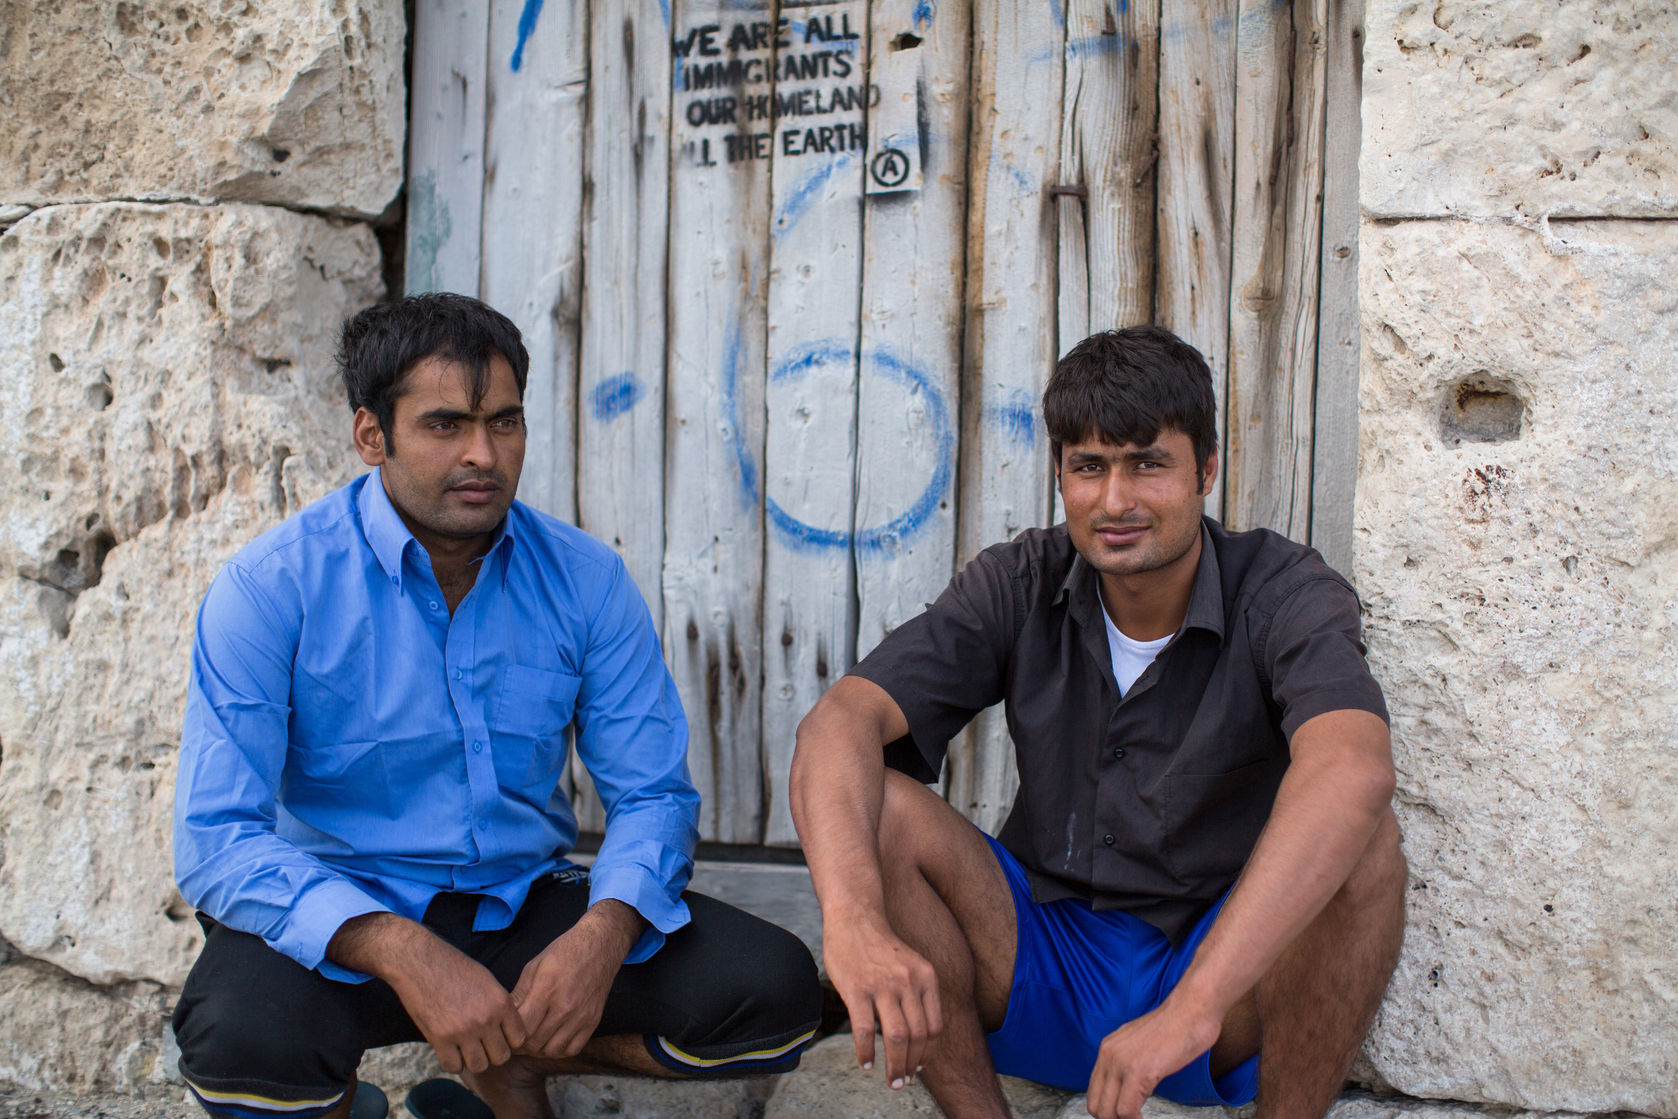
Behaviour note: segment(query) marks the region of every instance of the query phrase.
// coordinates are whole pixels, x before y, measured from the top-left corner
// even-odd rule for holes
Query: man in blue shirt
[[[691,874],[698,796],[686,773],[687,724],[644,604],[615,553],[583,533],[514,501],[526,443],[522,400],[529,360],[514,324],[474,299],[430,294],[368,309],[345,325],[339,361],[352,409],[354,447],[372,470],[239,551],[215,579],[200,611],[177,791],[174,859],[183,896],[200,910],[208,938],[174,1015],[184,1077],[212,1114],[297,1119],[348,1114],[364,1049],[422,1038],[490,1104],[497,1116],[551,1118],[543,1078],[552,1071],[624,1071],[663,1075],[734,1075],[794,1068],[819,1019],[820,998],[810,954],[791,934],[684,888]],[[568,861],[578,828],[560,780],[572,736],[606,808],[605,836],[590,871]]]

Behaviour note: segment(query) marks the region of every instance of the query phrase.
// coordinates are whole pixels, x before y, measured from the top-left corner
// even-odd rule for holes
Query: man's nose
[[[1108,472],[1102,491],[1102,502],[1105,512],[1111,515],[1122,515],[1134,507],[1135,499],[1134,489],[1121,470],[1113,470]]]
[[[462,463],[479,467],[485,467],[493,465],[496,459],[497,452],[493,438],[487,426],[483,424],[475,424],[470,427],[470,432],[462,452]]]

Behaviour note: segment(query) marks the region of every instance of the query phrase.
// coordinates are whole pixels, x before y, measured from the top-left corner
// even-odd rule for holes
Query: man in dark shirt
[[[1322,1116],[1342,1084],[1395,964],[1402,933],[1405,868],[1389,800],[1395,783],[1383,699],[1363,659],[1356,594],[1315,552],[1267,531],[1232,533],[1202,515],[1218,467],[1211,379],[1202,356],[1167,331],[1144,326],[1090,337],[1062,359],[1044,395],[1044,415],[1067,522],[982,552],[926,612],[899,628],[826,695],[799,727],[791,803],[823,911],[825,965],[851,1016],[859,1063],[871,1069],[877,1021],[893,1088],[918,1074],[949,1116],[1007,1115],[994,1070],[1087,1092],[1092,1116],[1137,1116],[1150,1093],[1199,1104],[1259,1102],[1260,1116]],[[935,780],[949,740],[977,711],[1002,700],[1015,747],[1021,788],[998,840],[983,835],[920,782]]]

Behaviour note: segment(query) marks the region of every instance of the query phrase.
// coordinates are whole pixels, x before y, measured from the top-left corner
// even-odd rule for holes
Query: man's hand
[[[846,1006],[850,1018],[858,1063],[864,1070],[873,1068],[876,1020],[885,1047],[886,1075],[890,1087],[899,1088],[920,1069],[927,1044],[941,1032],[942,1024],[937,975],[932,965],[886,928],[870,921],[847,928],[829,924],[823,938],[823,959],[830,978]]]
[[[1087,1093],[1087,1111],[1098,1119],[1139,1119],[1143,1103],[1153,1093],[1159,1082],[1208,1050],[1218,1038],[1221,1024],[1216,1017],[1180,1011],[1169,1001],[1106,1036],[1100,1046]]]
[[[387,912],[356,917],[343,925],[328,946],[327,956],[343,966],[378,976],[390,985],[447,1072],[477,1072],[505,1063],[526,1038],[526,1030],[513,999],[488,970],[417,923]]]
[[[559,937],[525,966],[511,996],[528,1031],[521,1052],[550,1059],[574,1057],[593,1037],[615,976],[646,923],[632,907],[611,899],[595,903],[571,930]]]

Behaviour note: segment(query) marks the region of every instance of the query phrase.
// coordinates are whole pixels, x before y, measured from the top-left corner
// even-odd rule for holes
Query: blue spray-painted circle
[[[767,520],[792,546],[803,549],[846,549],[854,544],[862,552],[879,553],[892,541],[912,536],[922,529],[949,489],[953,475],[954,435],[946,402],[926,372],[884,348],[870,348],[861,366],[862,373],[879,372],[924,398],[935,444],[936,464],[927,485],[907,511],[883,524],[850,532],[819,528],[797,518],[765,495],[764,503]],[[855,349],[839,341],[822,341],[798,347],[769,370],[770,382],[797,380],[823,364],[855,364]],[[725,386],[733,414],[732,433],[743,482],[752,498],[756,499],[756,473],[750,452],[742,440],[733,382]],[[737,368],[731,360],[729,374],[737,374]]]

